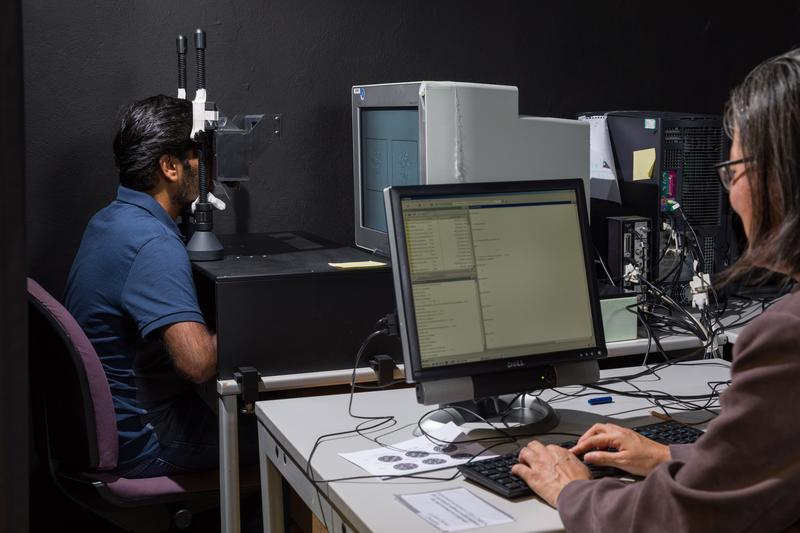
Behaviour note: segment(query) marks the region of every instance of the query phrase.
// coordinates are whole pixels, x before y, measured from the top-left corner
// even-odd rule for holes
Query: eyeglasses
[[[714,166],[719,176],[721,184],[725,190],[729,191],[732,185],[740,178],[744,175],[744,171],[737,175],[732,166],[739,164],[753,162],[753,157],[746,157],[741,159],[724,161],[715,165]]]

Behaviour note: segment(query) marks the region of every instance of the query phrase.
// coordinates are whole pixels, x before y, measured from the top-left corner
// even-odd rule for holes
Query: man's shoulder
[[[131,246],[137,250],[154,239],[175,244],[182,244],[179,236],[167,229],[162,223],[146,210],[138,206],[116,200],[95,214],[87,227],[87,232],[91,238],[105,238],[117,243]]]

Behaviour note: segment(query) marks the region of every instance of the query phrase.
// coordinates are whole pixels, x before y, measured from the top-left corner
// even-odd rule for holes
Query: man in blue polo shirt
[[[216,338],[206,327],[198,305],[190,264],[175,218],[198,196],[197,155],[190,137],[192,112],[190,102],[161,95],[136,102],[124,111],[113,147],[120,180],[116,199],[90,219],[69,275],[64,304],[84,329],[100,357],[110,385],[115,408],[119,438],[118,473],[127,477],[148,477],[216,468],[218,464],[217,424],[214,414],[195,392],[193,385],[212,379],[216,372]]]

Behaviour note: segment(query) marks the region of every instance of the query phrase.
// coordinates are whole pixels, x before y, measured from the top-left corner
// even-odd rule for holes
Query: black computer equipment
[[[354,356],[363,338],[369,334],[378,318],[391,312],[395,308],[391,274],[388,266],[365,269],[338,269],[330,264],[372,260],[372,256],[358,249],[343,246],[306,232],[284,232],[263,234],[219,235],[225,247],[225,258],[219,261],[194,263],[193,268],[199,303],[209,326],[218,333],[218,379],[233,379],[242,368],[254,366],[263,377],[352,369]],[[398,339],[382,336],[370,342],[364,353],[365,360],[371,355],[384,354],[402,362]]]
[[[689,298],[688,282],[693,276],[692,261],[697,258],[699,269],[706,273],[720,272],[737,257],[736,246],[731,243],[731,211],[725,191],[721,187],[713,165],[727,158],[729,143],[724,133],[721,116],[715,115],[651,111],[612,111],[580,114],[582,118],[605,116],[613,153],[616,175],[620,190],[621,205],[611,201],[591,199],[592,238],[597,249],[613,264],[619,244],[608,239],[619,234],[607,225],[609,217],[640,216],[650,220],[649,258],[650,272],[644,274],[651,280],[675,281],[672,297],[686,303]],[[635,159],[650,150],[654,157],[651,168],[644,173],[634,174]],[[684,254],[672,253],[673,248],[683,250]],[[674,209],[676,201],[681,209]]]
[[[615,217],[608,217],[608,248],[607,267],[612,279],[621,280],[621,286],[628,287],[635,284],[631,280],[636,277],[628,274],[633,270],[651,280],[652,274],[649,254],[650,248],[651,222],[649,218],[634,216],[619,216]]]
[[[557,413],[538,400],[519,409],[514,401],[520,393],[554,386],[594,382],[599,376],[597,360],[607,356],[595,277],[592,267],[584,189],[582,180],[527,181],[390,187],[384,191],[399,325],[407,381],[415,384],[420,404],[450,406],[442,415],[442,422],[454,415],[536,424],[536,431],[545,431],[558,423]]]
[[[511,468],[518,462],[518,454],[505,454],[489,459],[472,461],[458,467],[462,474],[468,479],[507,498],[514,498],[531,495],[532,491],[525,482],[510,473]],[[633,428],[637,432],[664,445],[693,443],[704,433],[702,430],[670,420]],[[631,476],[618,468],[587,464],[594,479],[611,476]],[[570,441],[559,444],[564,448],[572,448],[578,441]]]

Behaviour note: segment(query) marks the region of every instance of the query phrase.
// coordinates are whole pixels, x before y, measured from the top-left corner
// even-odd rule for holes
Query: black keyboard
[[[511,474],[511,469],[517,462],[518,454],[506,454],[494,458],[469,462],[458,467],[464,477],[490,490],[510,499],[532,494],[531,490],[523,480]],[[643,435],[662,444],[676,444],[693,443],[703,434],[701,430],[672,421],[665,421],[635,428],[633,429]],[[631,475],[617,468],[586,464],[595,479],[610,476]],[[559,444],[565,448],[570,448],[578,442],[573,440]]]
[[[640,434],[662,444],[687,444],[695,442],[704,432],[694,427],[684,425],[675,421],[667,421],[634,428]]]

